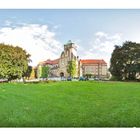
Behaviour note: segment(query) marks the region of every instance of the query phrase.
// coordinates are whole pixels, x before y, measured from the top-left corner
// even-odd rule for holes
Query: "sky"
[[[124,10],[114,9],[110,10],[96,9],[76,9],[33,9],[29,10],[25,9],[14,9],[16,10],[0,9],[0,43],[10,44],[15,46],[19,46],[26,50],[31,56],[31,65],[35,66],[41,61],[49,59],[55,59],[60,57],[61,51],[63,51],[63,46],[68,40],[72,40],[77,46],[77,52],[80,59],[103,59],[107,62],[109,67],[111,54],[112,53],[115,45],[122,45],[123,42],[128,41],[132,41],[140,43],[140,10]]]

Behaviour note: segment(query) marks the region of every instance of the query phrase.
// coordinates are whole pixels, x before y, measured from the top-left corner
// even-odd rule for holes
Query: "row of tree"
[[[112,54],[111,61],[110,59],[111,64],[109,70],[114,78],[117,80],[133,80],[137,79],[138,76],[140,76],[140,43],[130,42],[132,41],[127,41],[121,46],[115,45],[115,48]],[[30,61],[30,56],[26,51],[21,48],[17,46],[15,47],[11,45],[0,44],[0,79],[8,79],[8,81],[15,79],[19,79],[25,77],[30,77],[31,73],[33,73],[33,69],[30,65],[29,67],[28,65],[31,60]],[[73,77],[75,75],[76,71],[76,63],[73,59],[72,61],[70,61],[67,68],[67,72]],[[42,67],[42,71],[41,76],[43,78],[47,78],[49,74],[49,67]]]
[[[30,54],[29,54],[24,50],[21,48],[17,46],[8,45],[4,44],[0,44],[0,79],[7,79],[9,81],[16,79],[20,79],[23,78],[23,80],[28,79],[28,80],[31,79],[37,78],[37,70],[32,67],[33,66],[28,65],[30,61],[31,62],[30,58]],[[43,73],[47,73],[44,71],[44,67],[43,69]],[[43,74],[42,77],[47,76]]]

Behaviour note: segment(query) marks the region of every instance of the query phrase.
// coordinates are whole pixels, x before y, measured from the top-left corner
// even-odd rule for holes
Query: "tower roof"
[[[71,41],[71,40],[67,40],[69,41],[65,44],[64,45],[64,49],[67,49],[72,48],[77,49],[77,46],[75,45],[76,44]]]
[[[68,40],[67,44],[71,44],[73,42],[70,40]]]
[[[69,41],[64,45],[67,45],[74,44],[71,40],[67,40]]]

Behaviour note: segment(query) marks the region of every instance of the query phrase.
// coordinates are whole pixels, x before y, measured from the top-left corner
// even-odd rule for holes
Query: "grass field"
[[[132,83],[110,82],[86,82],[58,82],[54,83],[26,84],[0,84],[0,127],[140,127],[140,83]]]

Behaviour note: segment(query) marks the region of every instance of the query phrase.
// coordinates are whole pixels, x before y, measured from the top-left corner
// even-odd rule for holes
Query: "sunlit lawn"
[[[51,83],[29,84],[16,84],[12,83],[10,84],[0,84],[0,126],[3,127],[66,127],[129,127],[140,127],[140,83],[134,83],[112,82],[89,82],[82,81],[80,82],[59,82]]]

